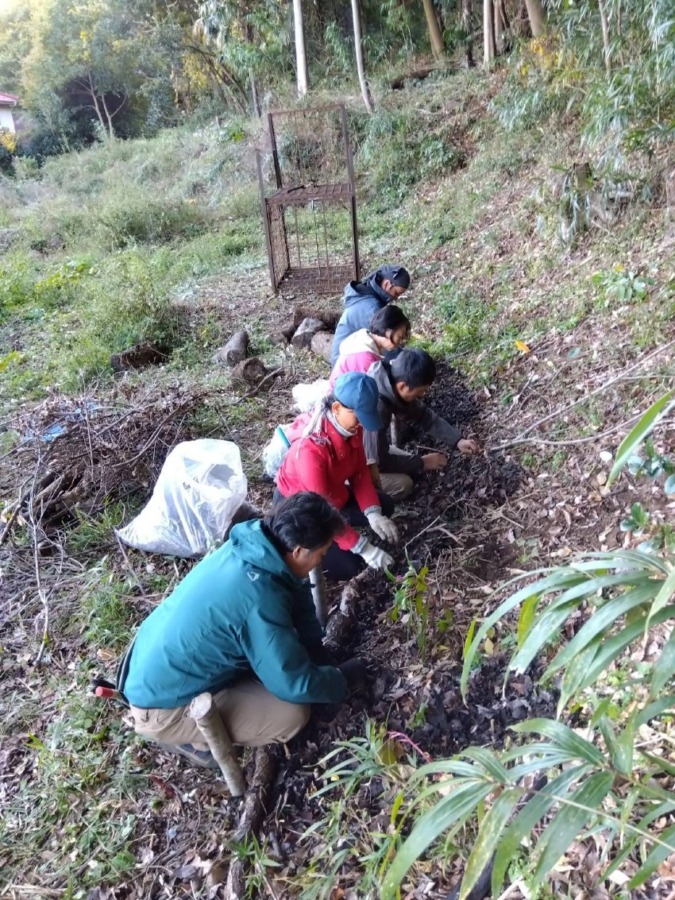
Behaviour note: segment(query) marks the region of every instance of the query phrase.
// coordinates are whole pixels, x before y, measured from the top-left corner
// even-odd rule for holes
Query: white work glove
[[[394,543],[398,542],[398,531],[393,521],[379,512],[371,512],[367,514],[368,522],[375,534],[384,540]]]
[[[383,550],[367,541],[359,553],[369,567],[373,569],[380,570],[386,568],[390,568],[393,564],[393,558]]]
[[[407,458],[411,458],[414,454],[403,449],[393,444],[389,446],[389,454],[395,456]]]

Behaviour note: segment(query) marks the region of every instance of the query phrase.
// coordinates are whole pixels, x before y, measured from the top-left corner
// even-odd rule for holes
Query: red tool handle
[[[120,695],[118,691],[114,689],[102,686],[97,686],[94,692],[96,696],[100,698],[111,699],[119,699]]]

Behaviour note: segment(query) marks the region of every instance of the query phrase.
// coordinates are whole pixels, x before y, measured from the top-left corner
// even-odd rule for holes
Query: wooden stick
[[[675,341],[671,341],[657,348],[624,370],[619,374],[592,391],[588,392],[578,399],[556,410],[531,424],[511,440],[490,449],[501,449],[521,442],[524,437],[544,423],[560,417],[565,413],[578,406],[594,396],[603,392],[616,383],[624,379],[627,374],[633,371],[657,355],[675,345]]]
[[[264,816],[271,787],[276,773],[277,759],[271,750],[261,746],[256,752],[254,773],[251,787],[247,793],[242,814],[231,840],[236,844],[242,844],[257,832]],[[233,855],[224,892],[224,900],[243,900],[246,896],[246,860],[238,855]]]
[[[190,705],[188,713],[194,720],[219,766],[229,790],[234,797],[242,796],[245,791],[245,782],[242,770],[234,754],[233,746],[222,719],[210,693],[204,692],[193,699]]]
[[[322,628],[326,626],[328,619],[325,578],[320,564],[312,569],[309,576],[312,596],[318,621]]]

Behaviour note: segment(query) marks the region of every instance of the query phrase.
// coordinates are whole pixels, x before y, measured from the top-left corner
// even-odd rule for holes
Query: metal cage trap
[[[341,290],[349,280],[358,279],[360,267],[358,245],[355,185],[345,106],[335,105],[320,108],[273,112],[268,115],[269,151],[256,150],[256,160],[271,282],[275,293],[287,288],[300,293],[333,293]]]

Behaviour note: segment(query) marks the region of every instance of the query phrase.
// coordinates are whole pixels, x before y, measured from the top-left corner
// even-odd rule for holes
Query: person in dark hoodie
[[[330,363],[333,368],[338,358],[342,341],[354,332],[369,326],[374,314],[390,302],[399,298],[408,289],[410,282],[410,275],[404,267],[390,264],[386,264],[377,269],[360,282],[351,281],[346,287],[343,296],[344,310],[337,325],[332,345]]]
[[[233,527],[228,542],[199,562],[168,597],[142,623],[120,669],[116,685],[129,704],[137,733],[204,766],[218,767],[194,721],[187,713],[190,701],[203,692],[211,692],[233,744],[248,746],[287,741],[307,724],[311,704],[340,702],[365,679],[363,663],[355,658],[335,667],[322,643],[322,631],[315,613],[307,578],[346,524],[335,508],[316,493],[304,492],[285,500],[262,520],[245,521]]]
[[[400,500],[412,491],[414,482],[423,472],[441,469],[447,464],[447,456],[439,451],[422,455],[414,455],[390,446],[389,435],[392,415],[404,421],[418,424],[425,432],[464,454],[473,454],[479,449],[476,442],[462,437],[460,432],[426,406],[421,399],[428,391],[436,376],[436,366],[432,357],[425,351],[418,349],[403,349],[393,358],[374,363],[367,372],[377,385],[379,395],[378,410],[382,423],[378,432],[364,432],[363,439],[365,453],[376,486],[395,500]]]

